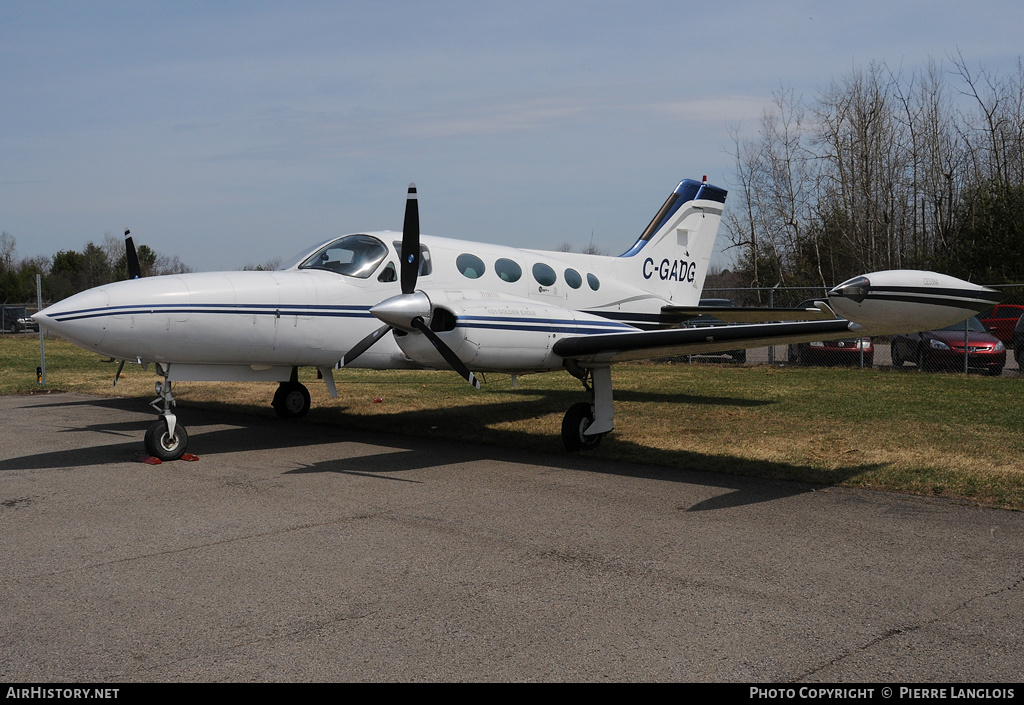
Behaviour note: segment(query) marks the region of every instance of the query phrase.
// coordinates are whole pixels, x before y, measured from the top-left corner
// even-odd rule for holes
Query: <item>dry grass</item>
[[[1017,510],[1024,507],[1024,433],[1019,412],[1022,379],[868,370],[640,364],[615,367],[616,429],[595,452],[602,457],[691,469],[958,498]],[[412,435],[470,441],[560,453],[560,420],[567,406],[584,398],[580,384],[564,373],[519,377],[519,389],[512,389],[510,377],[490,375],[482,391],[474,391],[453,373],[346,371],[338,373],[339,399],[330,399],[313,371],[301,371],[313,398],[313,409],[305,421]],[[56,339],[47,343],[49,388],[140,398],[140,405],[152,398],[155,376],[129,364],[115,390],[109,385],[116,367]],[[174,392],[186,424],[188,406],[206,406],[269,415],[274,385],[254,383],[177,383]],[[0,393],[26,393],[37,390],[38,341],[34,338],[7,338],[0,342]]]

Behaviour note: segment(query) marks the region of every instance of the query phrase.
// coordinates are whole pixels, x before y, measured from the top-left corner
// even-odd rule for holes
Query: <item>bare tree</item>
[[[0,234],[0,272],[13,271],[16,241],[12,235],[5,231]]]

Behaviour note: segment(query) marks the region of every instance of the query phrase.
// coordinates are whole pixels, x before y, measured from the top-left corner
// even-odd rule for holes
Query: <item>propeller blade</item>
[[[348,365],[367,350],[378,340],[385,334],[392,329],[392,326],[387,324],[374,331],[363,339],[346,353],[340,362],[341,367]]]
[[[464,379],[478,389],[482,386],[479,381],[475,376],[456,354],[455,354],[419,316],[411,321],[414,327],[426,336],[435,348],[455,371],[459,373]]]
[[[415,184],[411,183],[408,188],[408,192],[403,230],[401,271],[400,276],[402,294],[410,294],[414,292],[420,264],[419,227],[419,221],[417,191]]]
[[[135,247],[132,239],[130,235],[130,230],[125,229],[126,259],[129,279],[136,279],[141,277],[141,270]]]

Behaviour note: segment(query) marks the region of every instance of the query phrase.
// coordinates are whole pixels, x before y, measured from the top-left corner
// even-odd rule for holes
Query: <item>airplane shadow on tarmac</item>
[[[354,417],[338,407],[311,411],[304,421],[281,421],[275,417],[222,410],[205,405],[178,407],[179,420],[188,424],[190,439],[189,451],[203,456],[258,451],[266,452],[333,443],[357,443],[388,448],[385,452],[317,461],[283,472],[287,474],[334,473],[374,477],[389,481],[417,482],[401,475],[410,471],[450,464],[487,460],[528,464],[693,484],[732,490],[683,509],[687,511],[708,511],[769,501],[809,492],[822,487],[811,483],[760,479],[754,475],[799,476],[806,468],[786,463],[773,463],[684,451],[654,451],[656,466],[602,459],[600,448],[586,455],[522,450],[524,432],[488,429],[496,417],[505,420],[535,418],[551,405],[564,409],[568,400],[578,401],[580,394],[555,391],[539,407],[536,399],[487,405],[475,402],[455,414],[465,436],[486,433],[500,445],[491,447],[474,441],[410,436],[347,427]],[[155,419],[136,398],[54,397],[49,402],[24,406],[19,413],[46,412],[47,407],[72,407],[77,405],[128,413],[134,418],[63,429],[60,433],[96,433],[122,441],[24,455],[0,461],[0,471],[71,468],[133,462],[144,456],[142,436]],[[413,434],[441,423],[451,425],[453,408],[399,412],[388,416],[388,426],[411,429]],[[619,401],[681,401],[679,396],[626,391],[615,396]],[[836,483],[881,466],[877,463],[843,467],[832,473]],[[695,397],[687,403],[754,405],[772,403],[751,400]],[[641,446],[616,438],[617,445],[627,453]],[[710,472],[706,468],[725,466],[730,474]]]

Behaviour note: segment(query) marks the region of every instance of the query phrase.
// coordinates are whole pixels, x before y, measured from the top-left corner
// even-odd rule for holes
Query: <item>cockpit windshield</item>
[[[320,269],[358,278],[368,278],[388,253],[386,245],[376,238],[363,234],[345,236],[327,243],[299,265],[299,269]]]

